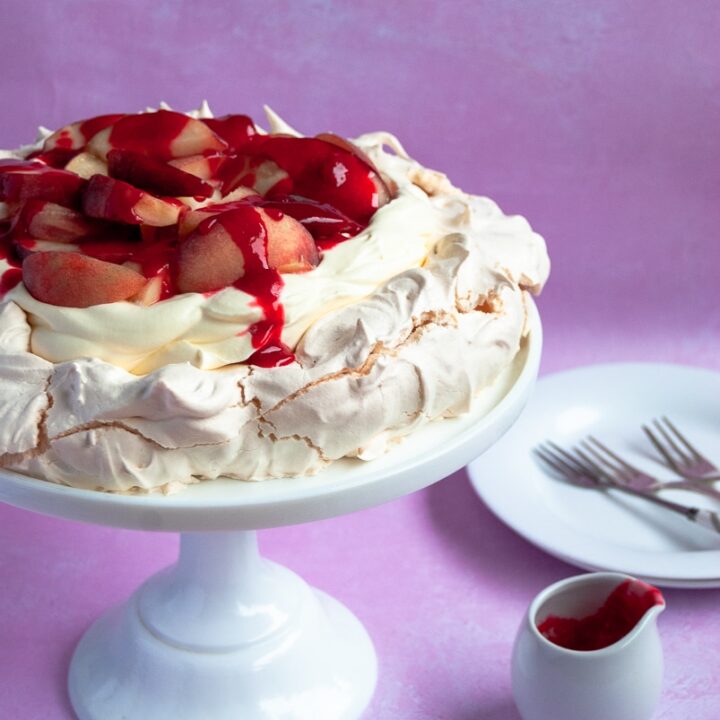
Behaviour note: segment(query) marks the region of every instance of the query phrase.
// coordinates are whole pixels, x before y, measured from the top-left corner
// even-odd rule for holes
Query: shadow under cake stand
[[[374,506],[422,488],[451,474],[485,451],[507,431],[520,414],[532,390],[539,367],[542,331],[536,307],[530,304],[530,333],[512,367],[475,401],[472,412],[464,416],[435,422],[413,433],[388,454],[371,462],[340,460],[316,476],[248,483],[224,479],[197,484],[176,495],[116,495],[61,486],[0,469],[0,501],[33,511],[81,521],[130,529],[181,532],[180,554],[177,563],[148,579],[124,604],[107,612],[84,634],[72,658],[69,675],[69,696],[80,720],[351,720],[359,717],[372,698],[377,676],[377,661],[372,642],[359,620],[338,601],[311,587],[291,571],[259,556],[256,530],[323,519]]]

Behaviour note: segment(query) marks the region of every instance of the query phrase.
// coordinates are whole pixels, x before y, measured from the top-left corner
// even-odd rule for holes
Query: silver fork
[[[661,480],[648,474],[631,464],[593,436],[589,436],[586,440],[581,442],[581,446],[603,466],[615,475],[617,481],[622,482],[640,491],[656,492],[667,489],[674,489],[700,493],[720,502],[720,490],[714,489],[709,485],[696,479],[666,480]]]
[[[667,417],[663,417],[659,420],[655,419],[651,422],[654,428],[644,424],[642,428],[646,435],[663,459],[665,465],[683,477],[691,480],[711,483],[720,479],[720,469],[711,462],[695,448]]]
[[[703,508],[691,507],[661,498],[653,493],[637,489],[617,480],[616,476],[597,464],[582,449],[574,448],[572,454],[551,441],[547,441],[533,449],[534,454],[565,481],[579,487],[605,490],[614,489],[643,499],[676,513],[705,528],[720,534],[720,514]]]

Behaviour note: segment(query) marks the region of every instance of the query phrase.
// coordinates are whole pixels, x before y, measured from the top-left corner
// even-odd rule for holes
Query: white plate
[[[475,489],[499,519],[546,552],[586,569],[619,571],[641,577],[660,585],[680,587],[720,587],[720,536],[696,526],[685,519],[639,499],[617,493],[605,493],[569,486],[546,474],[532,457],[530,450],[547,437],[567,446],[591,433],[642,468],[661,478],[670,476],[653,458],[653,451],[640,426],[654,417],[667,415],[711,461],[720,464],[720,373],[685,366],[640,363],[596,365],[547,376],[539,380],[526,410],[511,431],[487,453],[470,464],[468,470]],[[701,496],[680,491],[667,491],[664,496],[685,504],[702,505],[720,511],[720,504]]]

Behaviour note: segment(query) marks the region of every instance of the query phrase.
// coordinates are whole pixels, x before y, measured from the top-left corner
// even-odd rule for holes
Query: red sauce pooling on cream
[[[539,632],[552,643],[571,650],[586,651],[598,650],[614,644],[630,632],[651,607],[665,604],[660,590],[639,581],[626,580],[616,587],[601,607],[592,615],[582,618],[566,618],[550,615],[538,625]]]

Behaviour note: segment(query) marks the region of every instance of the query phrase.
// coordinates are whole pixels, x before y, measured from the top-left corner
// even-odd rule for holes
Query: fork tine
[[[554,450],[556,456],[559,455],[563,458],[565,458],[568,463],[575,467],[575,472],[581,474],[585,474],[589,473],[594,474],[593,470],[590,470],[574,456],[570,453],[555,443],[548,440],[545,444]]]
[[[581,470],[576,466],[569,463],[559,454],[545,444],[536,448],[536,452],[549,464],[554,463],[555,467],[565,474],[577,475],[581,473]]]
[[[666,449],[658,439],[650,428],[649,426],[643,425],[642,428],[648,438],[656,449],[665,460],[667,465],[676,471],[681,474],[680,468],[673,457],[668,453]]]
[[[542,446],[534,449],[535,454],[544,462],[559,474],[567,478],[574,478],[579,475],[578,471],[558,457],[550,450]]]
[[[577,473],[568,466],[563,464],[552,455],[543,447],[540,446],[533,449],[534,454],[540,459],[554,470],[564,476],[567,476],[569,472],[574,475]]]
[[[582,487],[603,487],[607,484],[594,475],[586,471],[580,472],[576,467],[572,466],[560,457],[556,455],[554,451],[547,447],[538,446],[534,450],[535,455],[551,469],[567,482]]]
[[[709,462],[685,437],[665,415],[661,419],[669,429],[688,450],[696,460],[704,462]]]
[[[611,474],[595,463],[581,448],[575,447],[574,450],[594,471],[600,478],[604,478],[610,482],[624,484],[623,480],[618,480],[616,474]]]
[[[611,471],[614,475],[618,476],[622,479],[631,479],[627,476],[630,474],[622,465],[622,463],[617,464],[613,462],[601,453],[586,440],[586,441],[581,442],[581,446],[589,453]]]
[[[611,449],[591,435],[589,439],[596,447],[600,449],[612,458],[629,472],[633,474],[640,474],[640,470],[632,465],[612,451]]]
[[[686,465],[690,463],[692,459],[685,454],[665,428],[657,419],[653,419],[653,423],[657,431],[660,432],[665,440],[672,448],[679,457],[682,464]]]

